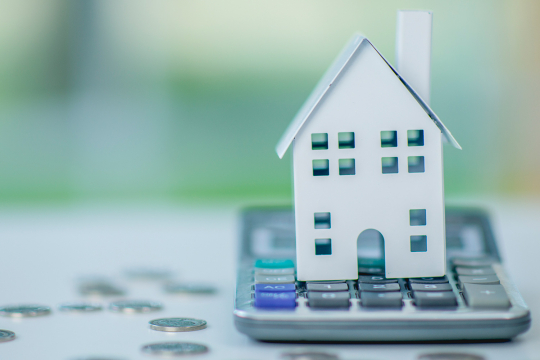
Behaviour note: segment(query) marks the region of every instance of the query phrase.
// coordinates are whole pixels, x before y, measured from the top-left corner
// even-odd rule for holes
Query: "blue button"
[[[295,308],[296,304],[296,292],[255,292],[255,307],[259,308],[280,309],[291,309]]]
[[[296,288],[295,284],[256,284],[255,287],[255,291],[258,292],[291,292],[289,291],[295,292]]]
[[[282,259],[258,259],[255,263],[255,267],[258,268],[294,268],[294,264],[292,260]]]

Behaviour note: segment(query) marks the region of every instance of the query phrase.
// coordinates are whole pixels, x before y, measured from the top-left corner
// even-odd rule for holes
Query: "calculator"
[[[295,279],[295,237],[294,214],[291,208],[271,207],[266,208],[250,208],[243,211],[241,217],[241,244],[234,313],[235,326],[241,332],[252,338],[265,341],[314,342],[364,341],[368,342],[498,340],[510,339],[530,328],[530,312],[517,288],[505,272],[490,225],[487,213],[480,209],[464,208],[446,208],[447,275],[440,277],[387,279],[384,270],[383,240],[375,237],[358,247],[359,279],[304,282]]]

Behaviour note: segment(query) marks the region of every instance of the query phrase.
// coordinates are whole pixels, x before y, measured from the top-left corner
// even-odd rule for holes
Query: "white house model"
[[[375,229],[383,235],[386,278],[398,278],[443,276],[446,271],[443,169],[443,138],[455,147],[461,148],[445,126],[428,105],[429,97],[432,16],[430,12],[408,11],[398,13],[397,70],[388,63],[367,38],[356,35],[324,76],[279,141],[276,150],[281,159],[292,143],[293,158],[297,268],[297,277],[300,281],[358,279],[357,239],[364,230]]]

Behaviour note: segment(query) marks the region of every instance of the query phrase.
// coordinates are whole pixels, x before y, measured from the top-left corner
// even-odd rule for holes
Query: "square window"
[[[355,143],[354,132],[342,132],[338,133],[338,145],[339,149],[350,149],[355,148]]]
[[[339,159],[339,175],[355,175],[355,159]]]
[[[408,146],[424,146],[424,131],[422,130],[408,130],[407,133],[408,142]]]
[[[314,213],[314,228],[317,229],[330,229],[331,227],[331,216],[329,212],[322,212],[318,213]]]
[[[411,173],[421,173],[425,172],[424,160],[424,156],[410,156],[412,157],[408,157],[408,172]]]
[[[397,147],[397,131],[381,131],[381,147]]]
[[[382,174],[398,173],[398,158],[396,157],[383,157],[382,160]]]
[[[321,159],[319,160],[313,160],[313,176],[328,176],[329,174],[329,160],[325,159]]]
[[[427,252],[427,236],[423,235],[412,235],[411,237],[410,235],[410,240],[411,252]]]
[[[410,212],[410,226],[421,226],[426,225],[426,210],[424,209],[411,209]]]
[[[312,150],[327,150],[328,148],[328,134],[326,133],[313,133],[312,135],[311,133],[312,146]]]
[[[331,239],[315,239],[315,254],[318,255],[330,255],[332,254],[331,243]]]

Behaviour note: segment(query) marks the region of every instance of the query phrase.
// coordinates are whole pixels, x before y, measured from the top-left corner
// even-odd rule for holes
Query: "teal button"
[[[279,268],[294,268],[294,264],[292,260],[280,259],[258,259],[255,263],[255,267],[258,268],[270,268],[274,269]]]

